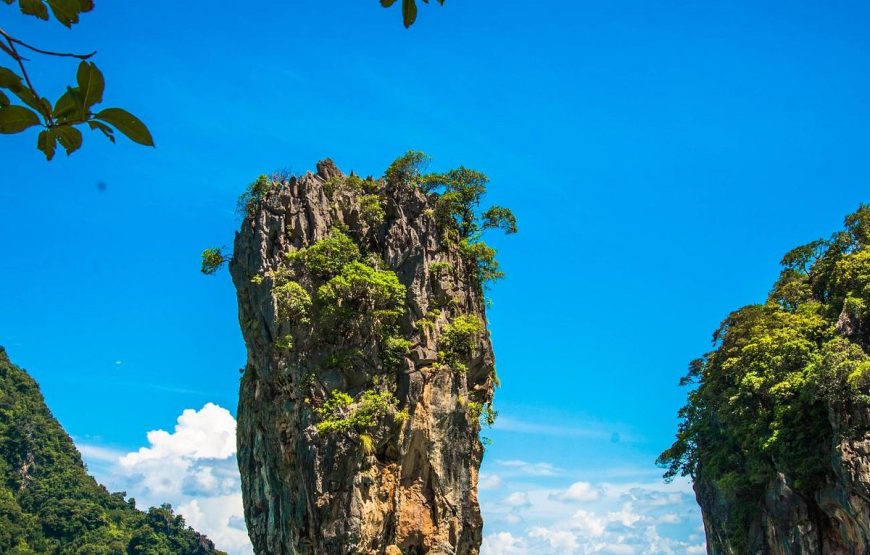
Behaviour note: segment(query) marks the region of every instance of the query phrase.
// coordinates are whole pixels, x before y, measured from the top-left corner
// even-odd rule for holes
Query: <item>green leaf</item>
[[[44,130],[39,133],[37,144],[37,148],[45,154],[48,161],[52,160],[55,154],[56,146],[56,137],[52,128],[47,130]]]
[[[12,134],[20,132],[32,126],[40,124],[39,116],[34,112],[22,106],[12,105],[0,107],[0,133],[7,134]]]
[[[68,87],[67,91],[58,99],[52,112],[53,116],[59,120],[65,121],[76,118],[74,116],[84,117],[84,110],[82,102],[81,93],[79,87]]]
[[[21,77],[11,70],[4,67],[0,67],[0,88],[6,88],[13,91],[18,88],[22,88],[23,86]]]
[[[11,89],[14,94],[26,104],[47,118],[51,113],[51,107],[47,99],[41,99],[34,95],[32,91],[28,88],[21,87],[17,89]]]
[[[47,0],[56,19],[62,24],[67,27],[71,27],[71,25],[79,22],[79,13],[87,10],[82,10],[82,3],[78,0]]]
[[[31,15],[43,20],[48,20],[48,11],[46,6],[42,0],[19,0],[19,4],[21,12],[27,15]]]
[[[402,9],[404,26],[408,28],[415,22],[417,15],[417,8],[415,0],[403,0]]]
[[[75,127],[68,125],[62,125],[64,126],[59,126],[54,129],[57,139],[66,151],[67,155],[69,155],[81,147],[83,140],[81,132]]]
[[[104,79],[102,74],[95,64],[91,62],[82,61],[79,66],[77,73],[77,80],[79,88],[81,92],[81,100],[83,112],[87,111],[94,105],[103,101]]]
[[[9,106],[10,102],[7,96],[1,91],[0,92],[0,107],[5,106]]]
[[[115,143],[114,130],[107,125],[101,122],[93,120],[87,122],[89,126],[92,130],[98,130],[102,132],[112,143]]]
[[[153,138],[144,123],[128,112],[119,108],[106,108],[93,116],[113,126],[122,133],[135,142],[147,146],[154,146]]]
[[[381,6],[386,8],[390,7],[394,4],[396,0],[380,0],[380,2]]]

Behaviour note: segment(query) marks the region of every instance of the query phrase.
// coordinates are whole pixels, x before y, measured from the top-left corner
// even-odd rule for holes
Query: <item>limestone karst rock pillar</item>
[[[478,554],[482,524],[476,489],[483,450],[479,437],[481,413],[489,410],[495,381],[494,358],[486,327],[484,301],[477,268],[456,242],[445,240],[436,223],[434,197],[411,185],[345,176],[330,160],[318,163],[316,173],[264,185],[248,203],[248,212],[236,237],[230,269],[238,293],[239,315],[248,354],[240,388],[238,439],[246,522],[256,551],[259,555],[310,554]]]

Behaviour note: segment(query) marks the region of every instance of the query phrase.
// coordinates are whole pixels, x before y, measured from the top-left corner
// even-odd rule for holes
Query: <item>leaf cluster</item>
[[[443,173],[424,173],[423,169],[430,159],[420,151],[409,151],[392,163],[385,172],[385,181],[396,186],[415,186],[433,197],[435,204],[433,215],[445,241],[459,243],[466,258],[477,267],[478,278],[481,285],[504,277],[496,260],[496,251],[482,240],[484,232],[491,229],[498,229],[509,235],[518,232],[516,217],[510,209],[499,206],[491,206],[483,211],[480,206],[489,184],[489,178],[481,172],[461,166]]]
[[[154,146],[153,138],[144,123],[125,109],[114,107],[99,109],[94,108],[103,101],[105,82],[103,75],[93,62],[88,61],[94,54],[70,54],[46,51],[32,46],[0,30],[5,43],[0,42],[0,49],[12,58],[18,66],[18,72],[0,65],[0,134],[17,134],[35,126],[43,127],[37,137],[37,147],[50,161],[54,157],[59,144],[68,155],[82,147],[83,137],[79,128],[86,125],[93,131],[98,131],[114,144],[116,130],[135,142],[147,146]],[[76,86],[66,86],[66,91],[53,103],[38,93],[27,72],[24,58],[18,51],[19,46],[47,56],[77,58],[81,60],[76,73]],[[53,18],[68,28],[79,22],[80,15],[93,9],[93,0],[17,0],[21,13],[44,20],[49,20],[49,9]],[[4,90],[12,94],[20,102],[13,104]],[[11,6],[16,0],[2,0]]]
[[[104,89],[104,76],[93,62],[81,61],[76,76],[77,86],[68,88],[53,105],[48,99],[39,96],[24,82],[20,76],[8,68],[0,67],[0,89],[8,90],[23,103],[13,105],[8,96],[0,90],[0,134],[15,134],[34,126],[43,126],[37,138],[37,145],[49,161],[54,157],[58,144],[62,147],[68,155],[82,147],[83,135],[77,126],[86,125],[92,130],[98,131],[111,141],[115,143],[115,130],[119,131],[133,141],[146,146],[154,146],[153,138],[145,125],[136,117],[123,109],[115,107],[94,111],[94,107],[102,102]]]

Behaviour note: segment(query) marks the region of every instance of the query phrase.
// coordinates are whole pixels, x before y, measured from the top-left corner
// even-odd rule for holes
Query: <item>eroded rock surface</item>
[[[249,356],[239,391],[238,438],[246,521],[256,552],[261,555],[306,554],[478,554],[482,524],[476,489],[483,449],[479,437],[481,408],[491,401],[495,379],[493,355],[485,324],[484,300],[475,265],[454,242],[444,241],[434,218],[434,197],[413,186],[348,178],[328,159],[317,164],[317,171],[270,187],[251,207],[236,238],[230,270],[238,292],[239,316]],[[340,308],[366,312],[365,320],[337,327],[327,323],[323,286],[331,276],[317,276],[300,265],[288,271],[288,254],[309,248],[336,232],[342,232],[359,246],[363,264],[393,272],[404,287],[403,301],[389,333],[410,343],[400,345],[398,356],[387,357],[384,336],[375,299],[354,305],[344,299]],[[397,403],[370,426],[329,432],[318,427],[331,392],[344,392],[358,403],[366,391],[390,391]],[[471,318],[482,323],[470,349],[446,356],[444,335],[459,318]],[[292,279],[312,299],[309,307],[302,293],[294,293],[300,300],[290,318],[283,314],[275,289]]]
[[[799,493],[790,483],[789,477],[781,474],[771,481],[763,499],[759,500],[756,515],[749,530],[747,553],[771,555],[853,555],[870,553],[870,433],[859,440],[844,440],[838,443],[835,456],[831,461],[830,483],[810,496]],[[738,555],[742,552],[734,548],[727,530],[728,517],[735,504],[704,479],[696,479],[695,484],[696,496],[702,509],[704,525],[708,542],[708,553],[712,555]]]

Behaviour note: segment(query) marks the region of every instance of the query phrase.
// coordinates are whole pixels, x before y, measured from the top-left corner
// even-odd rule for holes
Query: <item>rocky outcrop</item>
[[[257,554],[478,554],[482,524],[476,490],[482,447],[478,437],[481,413],[491,400],[495,380],[493,355],[485,324],[484,300],[476,266],[455,242],[445,240],[435,221],[435,197],[410,184],[346,176],[329,159],[317,164],[317,172],[275,183],[261,183],[248,199],[247,214],[236,237],[230,271],[238,292],[239,316],[249,356],[241,382],[238,416],[238,444],[246,522]],[[323,245],[320,259],[312,255],[314,245]],[[338,239],[351,238],[353,248]]]
[[[831,462],[830,475],[828,484],[810,495],[799,493],[793,486],[789,477],[781,473],[771,480],[763,497],[752,506],[755,516],[748,531],[746,553],[772,555],[850,555],[870,553],[870,433],[858,439],[844,440],[837,442]],[[728,516],[734,512],[736,502],[719,492],[712,483],[701,477],[695,480],[695,492],[702,511],[709,555],[739,555],[745,552],[733,547],[729,531]]]
[[[702,510],[710,555],[768,554],[773,555],[870,554],[870,205],[861,205],[857,211],[845,217],[843,230],[791,250],[782,257],[780,275],[763,304],[748,305],[729,314],[713,335],[714,349],[692,362],[682,384],[694,386],[680,414],[681,420],[675,443],[658,457],[669,479],[679,474],[693,477],[696,496]]]

